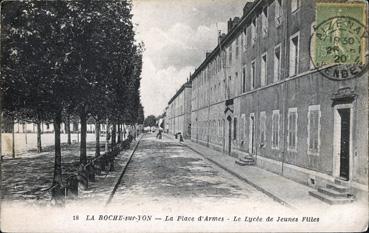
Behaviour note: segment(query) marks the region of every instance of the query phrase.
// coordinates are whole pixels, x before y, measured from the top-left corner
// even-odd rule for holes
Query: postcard
[[[363,232],[368,228],[368,13],[368,1],[322,0],[194,0],[40,1],[1,1],[1,110],[0,119],[1,185],[0,228],[1,232]]]

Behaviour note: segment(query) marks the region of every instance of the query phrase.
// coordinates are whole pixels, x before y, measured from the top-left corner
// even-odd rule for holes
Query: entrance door
[[[229,116],[227,120],[228,120],[228,154],[231,155],[231,151],[232,137],[232,120]]]
[[[222,140],[223,150],[222,150],[224,154],[225,152],[225,144],[226,138],[225,131],[226,133],[225,128],[225,121],[226,120],[222,119]]]
[[[254,154],[254,147],[255,131],[254,133],[255,125],[255,118],[253,112],[251,115],[250,113],[250,117],[249,134],[249,152],[251,155]]]
[[[340,132],[341,137],[339,142],[340,144],[340,177],[346,180],[350,179],[349,178],[350,156],[350,110],[349,108],[346,108],[342,109],[338,109],[338,113],[339,113],[341,119],[340,126],[341,129]]]

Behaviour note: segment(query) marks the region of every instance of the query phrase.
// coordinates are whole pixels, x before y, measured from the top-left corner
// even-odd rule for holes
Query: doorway
[[[339,105],[335,107],[334,128],[334,140],[335,172],[335,176],[341,179],[345,180],[349,180],[351,171],[350,166],[351,168],[351,164],[350,157],[351,159],[352,137],[352,110],[351,105]]]
[[[350,158],[349,160],[350,152],[350,111],[349,107],[344,109],[339,109],[338,112],[341,118],[341,125],[340,123],[341,130],[340,149],[340,177],[346,180],[350,179],[349,178],[349,172]]]
[[[255,134],[254,130],[255,132],[255,118],[254,113],[251,113],[250,116],[249,134],[249,152],[252,156],[254,153],[254,146]]]
[[[227,118],[228,122],[228,155],[231,155],[231,151],[232,139],[232,118],[230,117]]]

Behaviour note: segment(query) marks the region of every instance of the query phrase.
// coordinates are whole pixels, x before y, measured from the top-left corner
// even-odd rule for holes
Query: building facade
[[[191,107],[191,140],[220,151],[227,155],[239,158],[246,155],[254,158],[258,166],[305,184],[318,185],[333,181],[337,178],[345,180],[355,189],[367,191],[368,185],[368,110],[367,106],[368,94],[368,72],[354,79],[343,81],[333,81],[323,76],[311,63],[309,53],[309,41],[315,25],[315,1],[282,0],[266,1],[258,0],[246,4],[241,18],[236,17],[228,21],[228,33],[219,35],[219,44],[207,57],[191,76],[192,88]]]
[[[168,133],[173,134],[181,133],[184,138],[191,139],[191,103],[192,91],[191,84],[192,83],[188,82],[183,85],[171,99],[168,103],[168,106],[166,114],[166,119],[168,127]]]

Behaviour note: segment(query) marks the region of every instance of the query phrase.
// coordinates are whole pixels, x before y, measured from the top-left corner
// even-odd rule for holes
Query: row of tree
[[[87,164],[86,147],[87,119],[92,116],[96,122],[96,129],[99,130],[102,122],[112,126],[112,142],[115,143],[116,129],[120,130],[122,123],[128,124],[143,123],[143,108],[140,102],[140,79],[142,64],[143,45],[135,43],[131,11],[131,1],[105,1],[82,0],[78,1],[10,1],[2,3],[1,16],[2,23],[1,34],[1,82],[2,112],[14,119],[38,123],[38,133],[41,121],[48,121],[54,123],[55,141],[55,164],[53,184],[61,184],[62,178],[60,136],[60,125],[64,121],[69,128],[70,117],[78,117],[81,124],[80,159],[81,164]],[[99,135],[97,132],[96,143],[96,155],[99,156]]]

